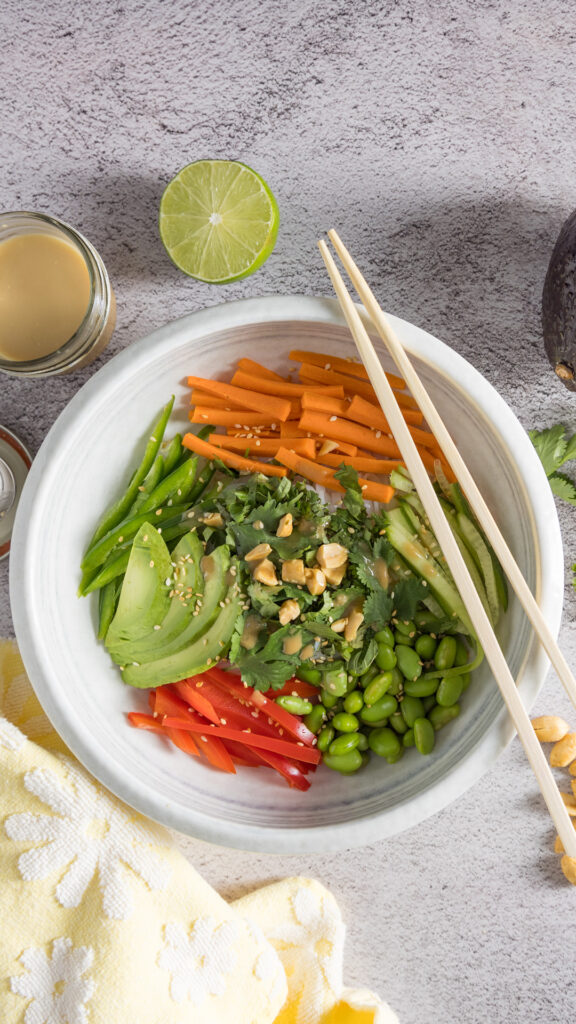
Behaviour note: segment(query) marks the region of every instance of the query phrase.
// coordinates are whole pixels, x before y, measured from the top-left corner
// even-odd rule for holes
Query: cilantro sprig
[[[549,428],[539,431],[533,430],[529,432],[529,436],[540,458],[548,478],[553,493],[570,504],[576,505],[576,486],[573,480],[565,474],[557,471],[566,463],[576,459],[576,433],[567,437],[567,428],[562,424],[557,424]]]

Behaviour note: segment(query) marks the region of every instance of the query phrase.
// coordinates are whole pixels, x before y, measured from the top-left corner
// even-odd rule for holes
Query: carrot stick
[[[275,457],[278,450],[284,446],[303,456],[314,459],[316,454],[316,441],[312,438],[257,438],[235,438],[220,434],[212,433],[208,439],[211,444],[231,451],[235,451],[242,454],[248,451],[252,454],[261,458]]]
[[[239,387],[258,391],[267,395],[277,395],[292,398],[299,398],[310,390],[309,386],[292,382],[271,380],[239,370],[234,373],[232,380],[232,384]],[[337,383],[321,387],[316,384],[316,389],[337,397],[344,398],[344,386]]]
[[[343,401],[329,397],[325,397],[324,393],[310,390],[303,395],[301,401],[302,409],[305,409],[339,415],[357,422],[366,423],[371,423],[371,417],[374,410],[383,416],[380,406],[359,395],[355,395],[351,400],[347,399]],[[402,408],[403,417],[408,424],[421,424],[423,420],[423,414],[417,410]],[[361,408],[365,411],[360,417],[355,411]],[[358,403],[362,403],[361,407]]]
[[[297,421],[288,421],[280,425],[280,437],[310,437],[313,435],[308,431],[302,430],[299,426],[299,420]],[[357,450],[357,446],[339,440],[334,442],[336,449],[348,455],[356,455]],[[325,439],[317,437],[317,443],[321,446]]]
[[[276,459],[299,475],[330,490],[341,492],[345,490],[336,478],[334,473],[305,458],[296,455],[286,449],[282,448],[277,453]],[[377,501],[386,504],[391,500],[395,492],[390,485],[379,483],[359,478],[359,483],[362,490],[363,497],[367,500]]]
[[[364,472],[379,475],[387,475],[404,463],[391,459],[387,460],[374,458],[366,455],[349,456],[330,453],[323,455],[318,454],[316,461],[328,467],[338,468],[343,463],[350,466],[360,472]]]
[[[234,404],[230,401],[208,393],[208,392],[195,388],[191,391],[190,398],[190,405],[198,405],[231,410]]]
[[[322,367],[306,363],[301,366],[298,371],[300,379],[303,383],[313,386],[320,384],[342,384],[346,392],[351,395],[360,394],[370,401],[377,402],[377,398],[370,382],[355,378],[348,377],[333,370],[327,371]],[[410,408],[418,410],[417,404],[411,396],[399,391],[394,391],[399,405],[403,408]]]
[[[266,414],[274,415],[281,420],[285,420],[289,418],[291,406],[289,401],[280,397],[260,394],[262,393],[238,387],[225,382],[206,379],[194,376],[188,376],[188,384],[192,387],[198,387],[221,398],[228,399],[242,407]]]
[[[321,452],[326,453],[339,452],[351,456],[355,456],[357,452],[357,447],[342,441],[336,441],[324,438],[325,439],[318,439],[318,443],[319,447],[318,454]]]
[[[227,465],[240,470],[246,470],[253,473],[262,473],[266,475],[282,477],[286,475],[286,469],[282,466],[277,466],[245,458],[233,452],[226,451],[197,437],[194,433],[187,433],[181,442],[184,446],[210,460],[217,458]]]
[[[265,378],[269,380],[286,381],[286,378],[272,371],[261,364],[248,358],[242,358],[238,360],[238,368],[239,370]]]
[[[299,420],[301,429],[309,431],[314,435],[321,435],[334,440],[344,440],[360,447],[392,457],[401,458],[400,452],[394,440],[380,430],[373,430],[343,418],[310,411],[305,411]]]
[[[353,359],[348,359],[321,353],[310,352],[303,350],[292,350],[289,354],[289,360],[310,364],[321,367],[327,370],[332,370],[365,380],[369,380],[368,374],[363,364]],[[403,378],[390,373],[386,373],[389,382],[393,388],[402,390],[407,386]]]
[[[302,410],[309,410],[347,417],[347,411],[350,404],[349,400],[337,398],[309,390],[302,395],[301,402]]]
[[[357,394],[348,405],[348,409],[343,415],[355,422],[388,432],[390,432],[390,426],[380,406],[377,406]],[[434,435],[429,431],[423,430],[409,424],[409,430],[416,442],[432,451],[440,458],[441,453]]]
[[[273,414],[262,414],[251,411],[240,410],[232,411],[202,406],[197,406],[190,415],[190,420],[194,423],[236,427],[236,429],[271,426],[275,428],[279,421],[278,417]]]

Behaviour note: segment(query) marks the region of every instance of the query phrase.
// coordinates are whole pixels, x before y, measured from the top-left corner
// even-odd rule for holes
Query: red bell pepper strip
[[[164,728],[165,733],[168,735],[173,744],[188,754],[194,756],[200,756],[198,746],[192,734],[180,729]]]
[[[250,767],[264,767],[265,763],[259,753],[250,749],[243,744],[237,743],[231,740],[226,740],[226,747],[232,758],[235,764]]]
[[[179,696],[198,712],[215,724],[220,724],[220,718],[210,701],[201,691],[203,683],[202,677],[193,677],[173,684]]]
[[[287,695],[297,695],[304,699],[314,700],[315,698],[319,700],[321,695],[320,687],[294,677],[287,681],[282,688],[273,691],[274,698]]]
[[[264,711],[266,715],[278,723],[281,728],[309,747],[315,745],[316,737],[300,718],[290,713],[260,692],[244,685],[241,681],[239,676],[235,676],[218,668],[212,668],[206,671],[205,676],[238,697],[251,702],[257,710]]]
[[[162,726],[161,719],[153,716],[138,712],[129,712],[126,717],[134,727],[160,733],[164,733],[165,731]]]
[[[200,751],[207,759],[212,766],[226,772],[236,774],[235,766],[229,753],[221,739],[211,735],[206,735],[205,727],[200,731],[201,733],[198,741],[198,747]],[[215,726],[207,726],[212,730]]]
[[[291,759],[268,751],[261,750],[257,752],[268,765],[276,770],[288,783],[290,787],[305,791],[310,788],[310,783],[306,778],[304,774],[304,766],[301,766]]]
[[[182,700],[174,690],[171,684],[159,687],[155,690],[152,705],[153,711],[158,715],[160,720],[165,715],[180,716],[184,716],[188,713],[189,705],[186,701]]]
[[[316,749],[312,749],[302,744],[266,736],[253,732],[248,732],[221,726],[209,725],[199,720],[197,716],[190,714],[188,718],[177,718],[166,716],[163,721],[164,726],[172,728],[179,728],[224,740],[230,739],[258,749],[268,750],[305,763],[318,764],[321,759],[321,753]]]

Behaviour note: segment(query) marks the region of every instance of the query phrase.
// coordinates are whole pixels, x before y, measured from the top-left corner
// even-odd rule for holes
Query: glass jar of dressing
[[[38,377],[69,372],[86,365],[98,356],[110,340],[115,325],[116,303],[106,269],[97,251],[84,237],[67,224],[43,214],[28,212],[0,213],[0,371],[21,377]]]

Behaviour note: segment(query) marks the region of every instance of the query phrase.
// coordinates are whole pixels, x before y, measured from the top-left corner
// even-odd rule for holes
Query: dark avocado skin
[[[552,254],[545,280],[542,299],[542,325],[546,352],[553,368],[566,387],[572,391],[576,391],[576,209],[564,223]]]

